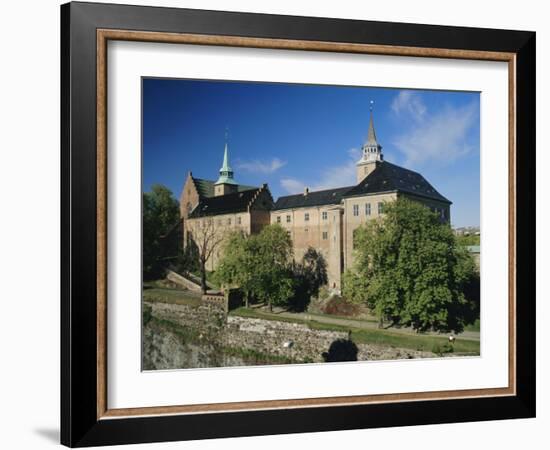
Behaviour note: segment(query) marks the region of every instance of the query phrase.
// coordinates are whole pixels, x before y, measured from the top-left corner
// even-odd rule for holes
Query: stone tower
[[[372,107],[373,103],[371,100],[370,115],[370,119],[367,138],[362,147],[362,153],[361,158],[356,165],[357,182],[358,184],[375,169],[380,162],[383,161],[382,146],[377,141],[373,121],[373,116]]]
[[[230,193],[237,192],[238,186],[233,177],[234,174],[229,164],[228,155],[228,146],[226,141],[224,152],[223,164],[219,171],[220,175],[214,186],[215,196],[225,195]]]

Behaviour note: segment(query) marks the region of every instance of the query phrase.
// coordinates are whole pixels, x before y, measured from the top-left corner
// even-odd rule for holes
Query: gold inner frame
[[[106,29],[97,29],[97,215],[97,416],[98,420],[134,416],[145,416],[175,414],[213,413],[251,410],[282,409],[430,400],[437,400],[482,397],[511,396],[516,394],[516,264],[515,260],[516,244],[515,228],[516,220],[516,176],[515,165],[516,149],[515,140],[516,118],[516,53],[380,45],[348,43],[257,38],[231,36],[167,33]],[[107,403],[107,199],[107,46],[108,40],[113,40],[241,47],[370,54],[397,56],[422,57],[499,61],[508,63],[509,85],[509,118],[508,122],[509,182],[508,192],[509,220],[508,240],[509,254],[509,297],[509,346],[508,387],[499,388],[419,392],[407,393],[254,401],[192,405],[157,406],[131,408],[109,409]]]

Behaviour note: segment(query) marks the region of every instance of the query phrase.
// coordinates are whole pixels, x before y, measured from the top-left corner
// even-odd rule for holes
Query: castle
[[[279,224],[290,233],[293,242],[294,258],[299,261],[310,246],[319,250],[326,259],[330,287],[337,290],[341,289],[341,277],[344,270],[353,265],[353,232],[363,223],[384,213],[384,204],[402,196],[421,203],[440,215],[442,221],[450,222],[450,201],[440,194],[421,174],[384,161],[381,146],[377,140],[371,111],[367,137],[361,149],[361,157],[356,164],[356,184],[320,191],[310,191],[306,188],[303,193],[280,197],[275,202],[266,184],[259,187],[239,185],[234,181],[234,173],[229,164],[228,148],[225,144],[223,162],[218,180],[214,181],[196,178],[189,172],[180,199],[180,208],[184,234],[184,245],[192,238],[198,246],[209,244],[212,248],[207,263],[208,270],[215,270],[220,257],[220,244],[227,230],[241,230],[248,234],[257,233],[267,224]]]

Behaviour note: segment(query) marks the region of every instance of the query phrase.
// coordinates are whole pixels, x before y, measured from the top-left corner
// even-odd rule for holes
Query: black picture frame
[[[87,3],[76,3],[61,5],[61,376],[61,444],[74,447],[306,432],[535,417],[535,64],[535,33],[531,32],[350,20]],[[510,52],[516,55],[516,221],[516,394],[511,396],[364,404],[201,414],[184,414],[106,419],[97,417],[97,283],[97,219],[96,58],[98,29],[132,30],[297,40],[504,52]]]

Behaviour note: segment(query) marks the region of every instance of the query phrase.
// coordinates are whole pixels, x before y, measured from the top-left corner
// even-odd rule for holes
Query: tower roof
[[[227,172],[232,172],[232,170],[230,166],[229,167],[228,156],[228,147],[227,143],[225,143],[224,154],[222,167],[220,168],[220,172],[224,171]]]
[[[373,115],[372,110],[371,108],[369,125],[367,139],[365,143],[366,145],[371,146],[378,146],[375,130],[373,122]]]
[[[228,146],[226,141],[224,152],[223,162],[222,166],[219,171],[220,175],[218,179],[215,184],[232,184],[237,185],[233,178],[233,171],[229,164],[228,151]]]
[[[398,192],[414,196],[424,197],[442,202],[451,204],[451,202],[437,191],[422,175],[416,172],[390,163],[386,161],[381,161],[375,170],[374,170],[354,187],[346,192],[342,197],[351,197],[388,192]]]

